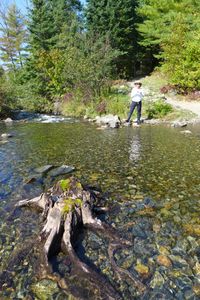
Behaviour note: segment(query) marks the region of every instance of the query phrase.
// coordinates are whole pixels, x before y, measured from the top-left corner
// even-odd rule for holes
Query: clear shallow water
[[[12,214],[15,203],[22,198],[28,198],[39,194],[43,188],[48,188],[50,184],[50,178],[46,178],[43,186],[36,184],[31,188],[24,184],[33,173],[35,168],[48,164],[59,165],[66,164],[76,167],[75,175],[85,182],[92,184],[98,184],[108,195],[107,205],[114,208],[106,218],[122,232],[137,236],[134,248],[116,254],[116,260],[122,265],[145,283],[151,287],[150,294],[159,299],[156,293],[160,293],[167,299],[199,299],[200,268],[199,264],[200,246],[199,238],[200,232],[199,214],[200,210],[200,181],[199,177],[200,169],[200,150],[199,127],[191,128],[193,135],[182,135],[178,129],[161,126],[143,126],[139,128],[124,128],[117,130],[99,130],[93,125],[74,122],[51,124],[33,123],[17,124],[7,127],[0,123],[0,134],[7,132],[14,134],[6,143],[0,145],[0,271],[4,271],[9,258],[20,248],[21,244],[31,239],[41,228],[41,221],[37,214],[25,210]],[[23,299],[27,296],[37,300],[33,285],[37,282],[35,278],[30,255],[27,255],[12,271],[10,285],[2,287],[2,299]],[[86,248],[84,258],[89,258],[112,283],[114,277],[106,257],[106,242],[92,234],[88,233],[81,243]],[[144,299],[145,295],[138,295],[129,282],[124,281],[121,285],[120,289],[123,299]],[[65,295],[55,288],[47,299],[67,299]],[[159,254],[167,257],[171,262],[170,266],[164,266],[157,261]],[[80,289],[86,299],[92,299],[93,295],[83,289],[80,282]],[[136,269],[138,265],[146,266],[147,275]],[[150,204],[144,202],[147,198],[151,200]],[[118,210],[116,215],[115,208],[117,204]],[[102,246],[95,248],[94,244]]]

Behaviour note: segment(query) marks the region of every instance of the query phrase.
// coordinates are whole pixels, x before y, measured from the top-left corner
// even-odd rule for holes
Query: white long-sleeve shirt
[[[134,88],[133,88],[131,92],[131,100],[138,103],[139,102],[141,101],[144,96],[142,89]]]

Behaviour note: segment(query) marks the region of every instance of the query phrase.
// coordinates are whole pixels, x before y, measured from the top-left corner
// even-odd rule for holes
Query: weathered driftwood
[[[105,277],[98,273],[80,259],[77,255],[74,249],[74,242],[77,237],[78,230],[82,226],[103,234],[109,241],[109,247],[108,251],[111,264],[114,270],[120,277],[128,277],[139,292],[144,292],[145,286],[131,275],[129,271],[123,269],[118,267],[114,259],[114,252],[118,248],[132,245],[130,242],[120,237],[116,230],[94,216],[94,212],[102,209],[96,208],[94,204],[99,197],[98,192],[86,187],[83,187],[79,181],[74,177],[70,177],[69,179],[61,180],[45,193],[41,194],[40,196],[30,200],[23,200],[18,202],[17,206],[21,207],[25,206],[37,208],[42,212],[45,223],[40,235],[40,242],[43,243],[43,252],[40,257],[43,257],[42,269],[43,277],[50,277],[52,271],[49,259],[61,251],[67,254],[73,264],[78,272],[79,276],[82,274],[83,278],[87,278],[90,282],[98,288],[105,299],[121,299],[120,295],[108,281]],[[60,277],[54,275],[50,278],[54,278],[62,289],[65,285]]]

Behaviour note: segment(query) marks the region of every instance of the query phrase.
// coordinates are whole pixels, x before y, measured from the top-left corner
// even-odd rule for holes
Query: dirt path
[[[172,106],[176,108],[190,111],[195,114],[199,117],[200,117],[200,102],[194,101],[181,101],[170,98],[167,97],[167,103],[171,104]]]
[[[199,119],[200,117],[200,102],[196,101],[190,101],[178,100],[175,96],[173,97],[169,97],[165,95],[166,97],[166,102],[170,104],[175,108],[178,109],[187,110],[195,114],[197,119]],[[160,94],[159,93],[158,91],[153,89],[152,87],[147,85],[144,83],[143,87],[144,91],[144,93],[148,95],[150,91],[156,94]],[[138,80],[134,80],[130,82],[129,81],[129,86],[132,87],[134,86],[134,82]],[[139,81],[143,82],[144,77]]]

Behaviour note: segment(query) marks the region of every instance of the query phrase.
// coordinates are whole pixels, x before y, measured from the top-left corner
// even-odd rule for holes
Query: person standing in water
[[[137,123],[139,126],[140,122],[142,106],[142,100],[144,95],[142,89],[141,90],[142,83],[140,82],[135,82],[134,85],[134,87],[131,92],[131,100],[132,100],[128,117],[125,122],[128,123],[129,123],[132,115],[135,109],[136,106],[137,108]]]

